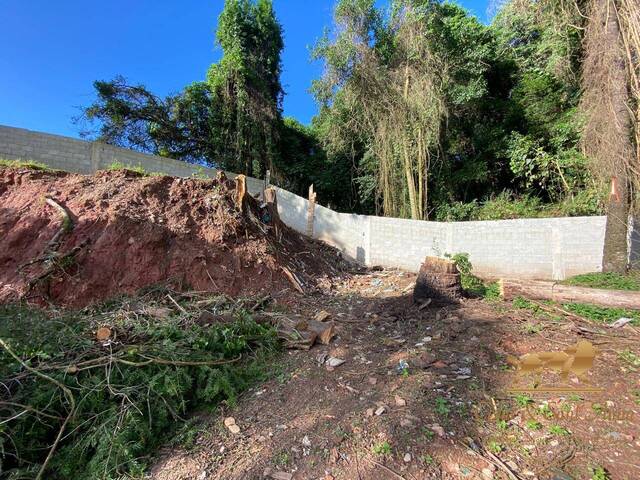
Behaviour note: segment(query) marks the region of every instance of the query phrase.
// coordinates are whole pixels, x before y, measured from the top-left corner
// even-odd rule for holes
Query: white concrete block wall
[[[482,275],[548,279],[560,279],[577,274],[597,271],[601,269],[605,224],[605,217],[588,217],[508,220],[501,221],[441,223],[339,213],[317,204],[314,222],[314,237],[338,248],[346,255],[368,266],[396,267],[416,272],[426,255],[440,255],[467,252],[477,272]],[[186,177],[196,173],[214,177],[218,170],[198,166],[167,158],[144,154],[96,142],[90,142],[16,128],[0,126],[0,158],[34,160],[69,172],[88,173],[105,168],[115,162],[142,167],[148,171]],[[278,187],[277,192],[280,217],[287,225],[302,233],[306,232],[308,200]],[[640,264],[640,222],[636,221],[630,232],[630,260]],[[263,191],[263,180],[247,177],[248,191],[254,196]],[[236,175],[228,172],[230,179]]]

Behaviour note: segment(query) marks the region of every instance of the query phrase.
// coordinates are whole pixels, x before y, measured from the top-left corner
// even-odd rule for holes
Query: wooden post
[[[270,183],[270,170],[266,170],[265,179],[264,178],[263,197],[262,196],[264,202],[265,201],[266,203],[266,191],[269,187]]]
[[[316,194],[313,188],[313,184],[309,186],[309,191],[307,219],[306,233],[309,237],[313,237],[314,229],[314,218],[315,208]]]
[[[237,208],[242,212],[244,211],[244,201],[247,190],[246,183],[246,176],[241,174],[242,175],[237,175],[235,179],[236,185],[235,199]]]

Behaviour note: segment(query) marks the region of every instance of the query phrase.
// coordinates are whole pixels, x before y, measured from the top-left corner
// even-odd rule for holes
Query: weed
[[[422,455],[422,461],[423,461],[425,465],[431,465],[435,463],[435,461],[433,457],[429,454],[427,453]]]
[[[386,441],[374,445],[372,448],[372,451],[374,454],[383,456],[386,455],[390,455],[392,451],[390,444]]]
[[[551,425],[549,428],[549,432],[554,435],[559,436],[565,436],[571,434],[568,430],[563,427],[559,425]]]
[[[542,428],[542,424],[540,422],[533,420],[529,420],[526,424],[527,429],[536,431],[541,429]]]
[[[574,394],[570,394],[568,397],[569,400],[574,402],[578,402],[582,400],[582,398],[580,395]]]
[[[617,308],[609,308],[585,304],[573,303],[563,304],[563,308],[584,318],[600,323],[610,323],[622,317],[632,318],[631,325],[640,326],[640,311],[629,310]]]
[[[640,367],[640,356],[633,352],[629,349],[626,349],[619,353],[619,358],[633,367]]]
[[[600,466],[596,466],[596,467],[591,468],[591,480],[610,480],[610,476],[604,467]]]
[[[554,416],[552,411],[548,405],[546,404],[542,404],[538,409],[539,413],[545,417],[547,418],[551,418]]]
[[[495,454],[499,454],[503,451],[503,447],[499,442],[492,440],[488,442],[487,446],[488,450]]]
[[[597,403],[593,403],[591,406],[592,410],[597,414],[599,414],[599,415],[604,413],[604,408],[601,404]]]
[[[426,427],[423,427],[422,430],[422,434],[426,441],[430,441],[434,438],[435,434],[435,432],[430,429]]]
[[[450,412],[450,408],[446,399],[442,397],[437,397],[435,400],[435,412],[441,416],[448,416]]]
[[[497,300],[500,295],[498,283],[492,283],[486,286],[483,281],[472,273],[473,267],[468,253],[458,253],[453,255],[445,254],[445,257],[452,259],[455,263],[457,268],[460,273],[461,286],[465,292],[473,296],[482,297],[489,300]]]
[[[539,306],[537,306],[528,300],[523,297],[519,296],[518,296],[513,299],[512,304],[513,307],[519,309],[537,310]]]
[[[525,407],[532,403],[533,403],[533,399],[527,395],[525,394],[518,394],[515,396],[515,400],[518,406],[523,407]]]
[[[572,277],[564,281],[565,284],[572,285],[583,286],[593,288],[619,290],[625,290],[640,291],[640,274],[633,272],[626,274],[621,274],[613,272],[595,272]]]
[[[150,174],[140,165],[134,166],[117,161],[110,164],[105,170],[112,171],[126,170],[137,173],[138,175],[146,176]]]
[[[543,330],[543,326],[540,324],[528,323],[524,325],[523,329],[525,333],[532,334],[536,334]]]
[[[499,430],[506,431],[508,428],[508,422],[505,420],[499,420],[497,423],[497,427]]]
[[[22,168],[26,168],[34,170],[45,171],[51,172],[55,170],[43,163],[38,162],[31,160],[12,160],[0,159],[0,167]]]
[[[274,465],[278,467],[284,468],[288,467],[291,463],[291,459],[290,455],[287,451],[283,450],[276,454],[273,460]]]

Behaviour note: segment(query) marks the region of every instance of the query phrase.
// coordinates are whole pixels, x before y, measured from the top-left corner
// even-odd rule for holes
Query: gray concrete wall
[[[316,205],[314,221],[314,237],[338,248],[347,256],[369,266],[377,265],[416,271],[426,255],[440,256],[464,252],[468,253],[477,273],[489,277],[510,277],[552,279],[561,279],[578,274],[601,270],[605,223],[605,217],[586,217],[506,220],[502,221],[441,223],[341,213]],[[217,170],[162,157],[144,154],[96,142],[87,142],[65,137],[9,127],[0,126],[0,158],[38,161],[57,169],[80,173],[91,173],[117,162],[131,166],[140,166],[147,171],[187,177],[197,173],[215,177]],[[289,226],[302,233],[306,232],[308,201],[286,190],[277,189],[280,217]],[[640,264],[640,222],[636,221],[634,227],[630,228],[630,260]],[[247,178],[248,190],[254,195],[262,191],[263,180]]]

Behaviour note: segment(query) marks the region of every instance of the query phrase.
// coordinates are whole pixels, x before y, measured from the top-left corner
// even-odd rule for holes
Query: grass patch
[[[138,174],[142,176],[147,176],[151,174],[145,170],[141,165],[134,166],[120,162],[117,161],[110,164],[105,170],[112,171],[116,171],[125,170],[133,172]]]
[[[392,449],[390,445],[387,441],[384,441],[373,446],[372,451],[374,454],[382,456],[389,455],[392,453]]]
[[[626,274],[622,274],[611,272],[597,272],[574,276],[561,283],[592,288],[617,290],[640,291],[640,273],[636,272],[630,272]]]
[[[0,404],[0,416],[5,420],[0,427],[1,471],[10,478],[33,478],[40,470],[60,431],[61,439],[42,477],[50,479],[87,478],[116,479],[142,476],[157,448],[174,438],[192,445],[196,431],[186,418],[197,409],[211,409],[222,402],[233,405],[239,393],[270,375],[269,365],[279,349],[275,329],[255,323],[242,309],[234,310],[234,321],[205,327],[196,322],[201,310],[194,302],[211,297],[182,297],[173,293],[186,312],[177,311],[161,291],[134,299],[124,299],[74,312],[37,310],[20,305],[0,306],[0,337],[5,345],[0,346],[0,378],[7,393]],[[108,327],[112,333],[108,341],[97,341],[95,332],[101,327]]]
[[[610,323],[617,320],[622,317],[632,318],[631,325],[640,326],[640,311],[629,310],[618,308],[609,308],[592,305],[575,303],[569,303],[561,305],[564,309],[580,316],[598,323]]]
[[[50,167],[43,163],[30,160],[12,160],[0,159],[0,167],[21,168],[26,168],[34,170],[51,172],[56,171]]]

